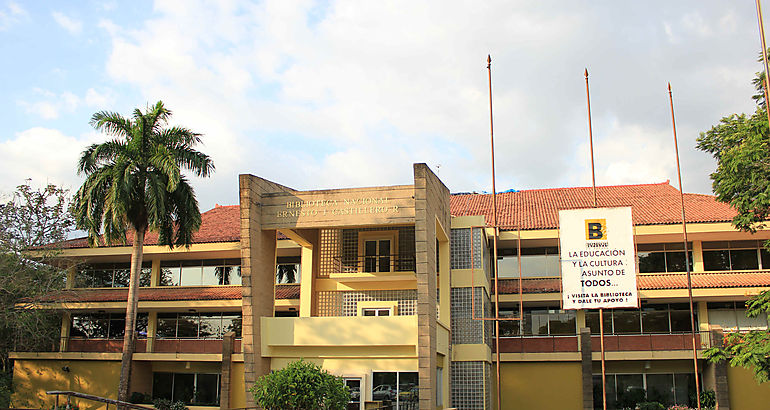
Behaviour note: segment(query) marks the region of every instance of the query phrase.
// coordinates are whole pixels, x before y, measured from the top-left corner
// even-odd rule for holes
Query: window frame
[[[377,231],[360,231],[358,234],[358,272],[363,273],[392,273],[396,272],[397,263],[399,244],[398,240],[399,234],[399,230],[381,230]],[[366,272],[366,265],[365,244],[369,241],[377,241],[376,270],[372,272]],[[390,251],[388,255],[383,255],[379,253],[379,241],[390,240]],[[390,269],[389,271],[380,271],[380,259],[388,256]]]

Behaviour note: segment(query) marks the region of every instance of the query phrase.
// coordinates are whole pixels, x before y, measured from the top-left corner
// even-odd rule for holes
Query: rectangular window
[[[167,399],[173,401],[183,401],[186,405],[207,406],[219,406],[220,374],[192,373],[163,373],[157,372],[153,374],[153,391],[152,395],[154,399]]]
[[[642,374],[606,374],[606,387],[608,408],[634,408],[639,402],[646,401],[658,402],[667,407],[675,405],[694,407],[694,403],[690,400],[695,390],[694,379],[691,373],[674,374],[670,373],[646,373]],[[602,396],[601,375],[593,375],[594,409],[602,409]]]
[[[393,311],[389,308],[362,308],[362,315],[365,316],[391,316]]]
[[[521,274],[523,278],[540,277],[560,277],[560,269],[559,265],[560,257],[557,247],[537,247],[533,248],[521,248]],[[498,255],[498,272],[500,278],[518,278],[519,272],[517,249],[500,249]]]
[[[760,260],[764,269],[770,268],[765,262],[767,262],[766,251],[763,251],[762,241],[750,240],[752,241],[729,241],[707,242],[702,242],[703,252],[704,270],[709,271],[744,270],[755,270],[760,269]]]
[[[389,230],[387,231],[361,231],[358,238],[359,244],[358,254],[359,256],[360,270],[364,272],[391,272],[395,271],[394,260],[399,257],[394,253],[398,248],[398,230]]]
[[[101,264],[94,264],[84,265],[79,268],[75,278],[75,287],[82,288],[98,288],[121,287],[128,287],[130,280],[130,263],[105,263]],[[145,287],[150,285],[151,267],[151,261],[144,261],[140,272],[139,285]]]
[[[240,259],[214,259],[209,260],[169,261],[161,261],[161,269],[159,281],[159,286],[204,286],[237,285],[241,285],[241,278]]]
[[[639,273],[646,273],[686,272],[687,267],[685,263],[684,243],[675,243],[637,244],[637,254],[639,262]],[[692,243],[687,244],[690,269],[692,270]]]
[[[300,274],[301,272],[300,267],[301,257],[291,256],[293,257],[278,257],[276,263],[276,284],[285,284],[300,283],[301,279]]]
[[[418,377],[418,372],[372,372],[372,399],[375,401],[382,401],[386,406],[390,405],[394,409],[409,409],[413,408],[419,400]]]
[[[125,332],[125,313],[98,313],[94,314],[82,314],[73,316],[71,324],[70,337],[75,338],[104,339],[122,339]],[[147,334],[147,325],[148,317],[147,313],[138,313],[136,320],[136,334],[138,338],[146,338]]]
[[[347,406],[347,410],[360,410],[362,405],[361,388],[361,378],[345,378],[344,380],[345,384],[348,388],[350,393],[350,400]]]
[[[725,332],[729,332],[757,330],[763,330],[768,329],[768,317],[764,313],[754,318],[749,318],[745,315],[746,310],[744,302],[709,302],[707,305],[710,324],[721,326]]]
[[[156,334],[158,338],[164,338],[168,339],[179,338],[218,339],[223,337],[225,333],[232,331],[236,333],[235,337],[241,337],[242,320],[241,315],[229,312],[222,313],[218,312],[214,313],[159,313]]]

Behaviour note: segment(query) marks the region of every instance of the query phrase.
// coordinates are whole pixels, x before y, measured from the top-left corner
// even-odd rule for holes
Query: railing
[[[71,338],[69,341],[67,351],[72,352],[89,352],[112,353],[117,353],[122,352],[123,344],[123,339],[89,339]],[[141,353],[146,352],[147,343],[147,339],[137,339],[135,342],[134,352]]]
[[[211,353],[217,354],[222,352],[222,347],[223,339],[154,339],[153,353],[202,353],[206,354]],[[83,352],[116,353],[122,352],[123,343],[123,339],[83,339],[73,338],[69,340],[68,352]],[[139,339],[135,341],[135,353],[149,353],[147,350],[148,339]],[[241,338],[234,340],[233,353],[241,353]]]
[[[154,343],[153,353],[184,353],[215,354],[222,353],[222,339],[156,339]]]
[[[67,409],[71,409],[71,398],[74,397],[97,402],[105,403],[108,410],[111,404],[116,406],[116,408],[128,408],[142,410],[154,410],[154,408],[116,400],[72,391],[47,391],[46,395],[55,395],[55,404],[53,408],[54,410]],[[61,395],[66,396],[66,407],[60,407],[59,401]]]
[[[377,255],[367,256],[346,256],[340,255],[332,257],[336,273],[345,273],[368,272],[374,273],[381,272],[411,272],[415,271],[416,263],[415,254],[402,254]]]
[[[605,335],[604,341],[605,351],[675,351],[692,349],[692,335],[689,331],[684,333],[647,334]],[[544,353],[567,352],[579,352],[577,335],[550,335],[546,336],[500,336],[500,353]],[[711,346],[710,332],[697,332],[696,337],[696,345],[700,350]],[[600,337],[592,334],[592,351],[599,351]]]

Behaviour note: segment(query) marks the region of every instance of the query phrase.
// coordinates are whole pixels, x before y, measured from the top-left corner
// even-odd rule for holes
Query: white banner
[[[630,206],[616,208],[597,208],[566,210],[559,211],[560,239],[563,309],[579,309],[637,307],[636,263],[633,236],[632,215]]]

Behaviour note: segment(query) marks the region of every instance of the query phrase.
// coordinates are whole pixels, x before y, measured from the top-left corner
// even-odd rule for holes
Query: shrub
[[[640,410],[666,410],[665,406],[662,404],[658,402],[641,402],[637,404],[637,409]]]
[[[286,409],[305,410],[321,409],[326,410],[344,410],[350,399],[350,393],[342,378],[331,374],[318,366],[303,360],[299,360],[291,363],[285,368],[260,377],[250,390],[253,394],[257,404],[266,410],[282,410]]]
[[[173,402],[173,401],[166,399],[157,399],[153,401],[153,406],[158,410],[188,410],[184,402],[180,401]]]

